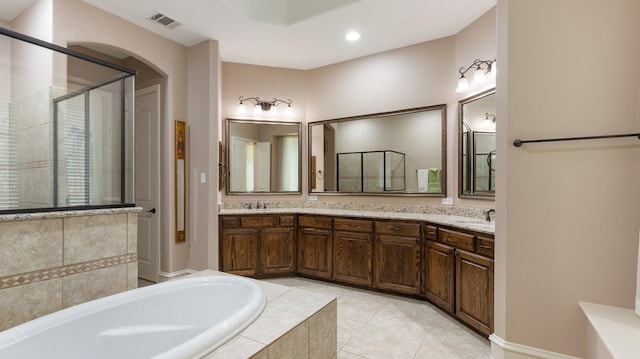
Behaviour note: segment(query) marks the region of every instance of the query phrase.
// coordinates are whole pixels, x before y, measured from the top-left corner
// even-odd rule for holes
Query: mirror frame
[[[464,128],[463,119],[463,106],[490,95],[495,95],[496,91],[495,87],[463,99],[458,102],[458,133],[457,137],[458,143],[458,198],[477,199],[484,199],[488,200],[495,199],[495,192],[473,192],[467,193],[463,192],[463,167],[465,164],[463,160],[463,126]],[[472,173],[468,174],[472,176]]]
[[[308,166],[307,170],[308,176],[308,184],[307,191],[310,196],[322,195],[329,196],[370,196],[393,197],[422,197],[443,198],[447,197],[447,104],[435,105],[394,111],[354,116],[311,122],[307,123],[307,142]],[[442,181],[441,185],[442,191],[438,193],[414,192],[409,193],[395,192],[341,192],[335,191],[329,192],[319,191],[315,192],[311,191],[312,185],[312,180],[315,175],[311,173],[312,169],[312,126],[321,125],[329,123],[343,122],[378,117],[387,117],[411,113],[429,111],[435,110],[441,110],[441,129],[440,134],[442,143],[441,145]]]
[[[225,152],[225,162],[218,163],[220,167],[224,167],[225,181],[225,194],[228,195],[252,196],[259,195],[302,195],[302,143],[303,139],[302,134],[302,122],[259,120],[246,119],[226,118],[225,121],[224,137],[223,141]],[[231,152],[229,148],[230,132],[230,124],[232,123],[264,125],[297,125],[298,143],[298,191],[272,191],[248,192],[230,191],[230,158]]]

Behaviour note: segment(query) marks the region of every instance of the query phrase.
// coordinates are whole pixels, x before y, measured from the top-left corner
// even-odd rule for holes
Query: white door
[[[256,187],[256,191],[267,192],[271,192],[271,185],[270,181],[271,177],[271,142],[258,142],[256,146],[256,170],[255,177]]]
[[[135,185],[136,205],[144,209],[138,216],[138,277],[157,283],[160,267],[160,223],[159,219],[160,203],[160,144],[159,140],[160,110],[160,90],[159,85],[155,85],[136,91],[135,112]]]
[[[247,180],[246,161],[246,147],[247,141],[239,138],[233,137],[231,141],[230,161],[231,168],[229,181],[231,191],[236,191],[243,192],[247,190],[246,184]]]

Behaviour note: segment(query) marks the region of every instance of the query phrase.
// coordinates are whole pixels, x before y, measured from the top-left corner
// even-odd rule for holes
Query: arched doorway
[[[77,44],[68,46],[72,50],[87,54],[137,71],[135,82],[136,95],[135,112],[135,183],[136,205],[143,208],[138,217],[138,235],[137,239],[138,247],[138,277],[146,281],[157,282],[160,269],[160,217],[159,213],[163,210],[160,193],[161,184],[160,135],[162,87],[165,82],[165,77],[157,71],[140,60],[122,51],[105,46],[93,44]]]

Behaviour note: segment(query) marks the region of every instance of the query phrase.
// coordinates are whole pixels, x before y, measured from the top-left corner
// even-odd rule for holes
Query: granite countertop
[[[44,212],[22,213],[8,214],[0,215],[0,222],[22,221],[27,220],[47,219],[54,218],[62,218],[84,216],[127,213],[134,213],[142,211],[142,207],[121,207],[117,208],[96,209],[88,210],[74,210],[56,211]]]
[[[337,209],[313,208],[268,208],[266,209],[221,209],[218,215],[236,215],[259,214],[308,214],[351,217],[356,217],[384,219],[417,220],[459,228],[493,235],[495,230],[495,222],[489,222],[479,219],[453,215],[416,213],[411,213],[380,211],[368,211]]]

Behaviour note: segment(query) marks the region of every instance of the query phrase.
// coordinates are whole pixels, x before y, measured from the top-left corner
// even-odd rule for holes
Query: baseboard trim
[[[580,358],[554,352],[538,348],[505,341],[494,333],[489,336],[489,340],[491,341],[491,355],[493,359],[529,359],[533,358],[556,359],[580,359]]]
[[[162,282],[167,281],[173,279],[177,277],[183,276],[195,273],[197,272],[196,270],[188,269],[178,271],[174,272],[165,272],[159,271],[158,276],[159,282]]]

